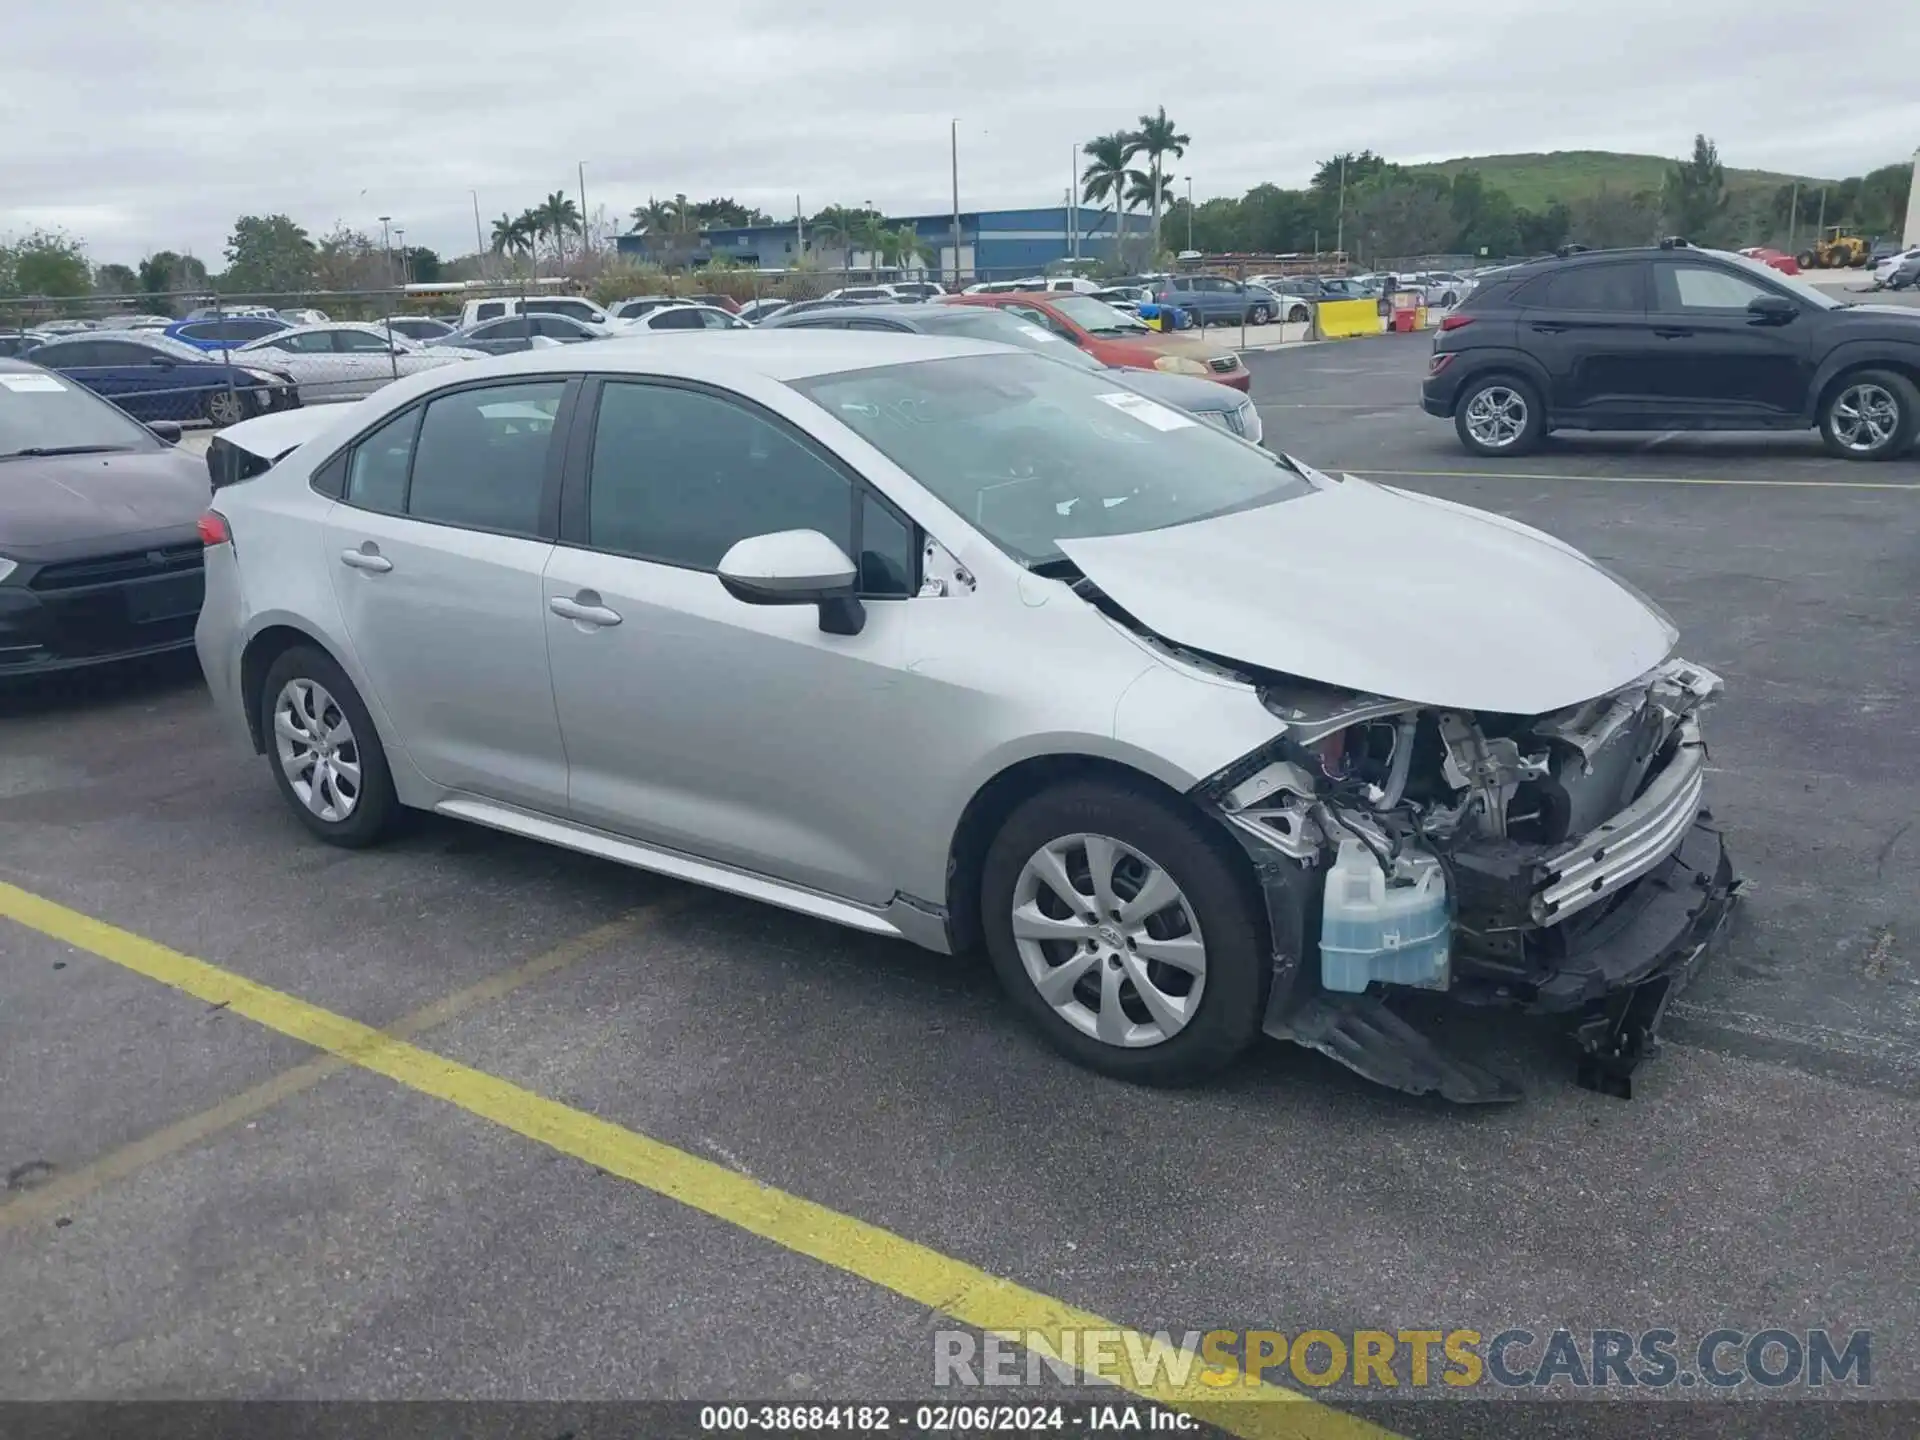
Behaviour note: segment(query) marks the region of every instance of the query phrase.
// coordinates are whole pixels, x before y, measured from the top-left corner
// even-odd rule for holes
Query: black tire
[[[1524,379],[1508,374],[1495,374],[1474,379],[1463,386],[1457,398],[1454,415],[1456,431],[1461,443],[1471,454],[1490,458],[1503,458],[1524,455],[1537,449],[1546,432],[1544,408],[1536,389]],[[1478,439],[1473,430],[1475,421],[1471,411],[1482,396],[1520,420],[1517,432],[1503,444]],[[1502,403],[1498,392],[1504,392],[1512,399]]]
[[[1818,419],[1819,430],[1829,453],[1848,460],[1868,462],[1890,460],[1907,453],[1920,429],[1920,391],[1903,375],[1889,370],[1869,369],[1847,373],[1831,385],[1821,403]],[[1884,436],[1863,447],[1861,442],[1871,434],[1858,418],[1849,422],[1847,411],[1860,416],[1864,409],[1876,416],[1889,416],[1891,423],[1884,426]]]
[[[202,418],[217,427],[238,423],[256,413],[245,391],[221,388],[209,390],[201,402]]]
[[[1194,328],[1204,330],[1207,324],[1207,318],[1205,312],[1197,307],[1188,310]]]
[[[1272,972],[1264,916],[1252,883],[1236,865],[1227,838],[1149,791],[1099,779],[1063,783],[1023,803],[1006,821],[987,851],[982,878],[982,929],[991,963],[1010,998],[1057,1050],[1093,1071],[1135,1083],[1172,1086],[1197,1082],[1229,1065],[1258,1036]],[[1205,974],[1196,1010],[1181,1028],[1157,1043],[1131,1048],[1103,1042],[1059,1015],[1030,979],[1015,942],[1012,924],[1015,890],[1027,862],[1050,842],[1077,834],[1107,836],[1151,859],[1177,886],[1198,922],[1205,949]],[[1098,986],[1099,963],[1087,972]]]
[[[400,809],[382,744],[370,716],[350,679],[332,658],[316,648],[302,645],[285,650],[268,669],[256,699],[269,764],[281,793],[303,824],[322,841],[347,848],[363,848],[374,844],[390,829]],[[351,735],[351,749],[343,745],[338,753],[359,769],[358,791],[347,814],[334,820],[322,816],[298,793],[281,760],[275,726],[276,711],[284,689],[303,680],[320,688],[333,702],[327,713],[336,709],[345,719]],[[340,793],[337,782],[332,782],[336,799]]]
[[[1441,308],[1450,308],[1454,306],[1458,303],[1457,295],[1453,290],[1448,290],[1441,296]]]
[[[1255,325],[1264,325],[1272,322],[1272,311],[1266,304],[1256,304],[1251,310],[1248,323]]]
[[[1800,253],[1796,258],[1797,263],[1803,270],[1809,270],[1817,268],[1817,258],[1813,252],[1809,251]]]
[[[1308,323],[1311,319],[1311,314],[1308,308],[1304,306],[1296,306],[1289,311],[1287,318],[1290,323]]]

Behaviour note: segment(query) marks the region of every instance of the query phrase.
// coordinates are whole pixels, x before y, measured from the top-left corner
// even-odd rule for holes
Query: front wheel
[[[259,693],[261,728],[280,791],[303,824],[320,839],[349,849],[373,845],[391,825],[399,807],[384,751],[369,714],[351,681],[331,657],[311,646],[294,646],[278,657],[267,671]]]
[[[1304,306],[1296,306],[1289,311],[1287,319],[1292,323],[1308,323],[1311,317],[1308,308]]]
[[[1174,1085],[1195,1082],[1231,1063],[1258,1034],[1272,967],[1253,884],[1235,868],[1225,840],[1166,800],[1118,783],[1085,781],[1061,785],[1029,800],[1011,815],[988,850],[982,880],[982,923],[990,958],[1006,992],[1051,1044],[1076,1061],[1103,1074],[1140,1083]]]
[[[1263,304],[1253,306],[1249,316],[1249,323],[1253,325],[1265,325],[1271,322],[1272,316],[1270,308]]]
[[[239,423],[247,417],[247,403],[242,393],[236,389],[222,389],[209,391],[203,405],[204,418],[214,425],[223,427]]]
[[[1543,409],[1535,390],[1524,381],[1506,375],[1471,382],[1461,395],[1455,411],[1456,430],[1461,443],[1473,454],[1490,457],[1522,455],[1536,449],[1545,431]]]
[[[1892,371],[1864,370],[1844,377],[1834,388],[1820,410],[1819,427],[1828,452],[1849,460],[1872,461],[1891,459],[1907,451],[1920,427],[1920,394],[1905,377]]]

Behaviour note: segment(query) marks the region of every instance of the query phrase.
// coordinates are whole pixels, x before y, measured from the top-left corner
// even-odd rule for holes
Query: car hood
[[[0,553],[23,561],[55,558],[70,553],[76,545],[193,527],[209,504],[210,489],[207,474],[195,457],[170,448],[165,450],[0,460]]]
[[[1129,386],[1166,404],[1188,411],[1232,411],[1248,403],[1246,396],[1238,391],[1201,377],[1176,374],[1136,367],[1113,367],[1113,372]]]
[[[1529,715],[1557,710],[1617,689],[1652,668],[1670,653],[1678,632],[1652,604],[1570,546],[1504,517],[1346,477],[1298,498],[1252,510],[1143,533],[1061,540],[1066,556],[1118,606],[1169,641],[1244,664],[1338,687],[1435,707]]]

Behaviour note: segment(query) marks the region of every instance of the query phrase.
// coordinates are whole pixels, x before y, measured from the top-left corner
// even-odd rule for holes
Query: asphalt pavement
[[[1709,716],[1711,800],[1749,885],[1731,935],[1690,992],[1630,1102],[1579,1091],[1555,1037],[1499,1017],[1451,1021],[1446,1041],[1489,1055],[1528,1088],[1518,1107],[1467,1112],[1378,1090],[1314,1055],[1270,1043],[1208,1088],[1164,1094],[1102,1081],[1057,1058],[1022,1029],[980,960],[943,958],[454,822],[424,819],[380,851],[344,853],[312,841],[284,809],[264,762],[222,740],[192,658],[0,696],[0,917],[0,1393],[0,1400],[103,1397],[848,1400],[931,1396],[937,1332],[1081,1311],[1134,1330],[1675,1330],[1871,1330],[1872,1396],[1920,1401],[1920,1226],[1914,1225],[1920,1088],[1920,771],[1914,766],[1920,459],[1870,467],[1829,460],[1810,437],[1569,437],[1510,465],[1473,460],[1415,402],[1427,339],[1387,337],[1249,356],[1269,438],[1307,461],[1513,515],[1581,546],[1655,597],[1683,628],[1683,653],[1725,676],[1728,696]],[[1647,1405],[1491,1407],[1424,1398],[1372,1417],[1408,1435],[1648,1433]],[[1667,1412],[1676,1433],[1838,1432],[1834,1408],[1717,1405]],[[1338,1433],[1331,1411],[1290,1404],[1273,1434]],[[1289,598],[1276,556],[1274,603],[1340,604],[1337,594]],[[1340,1386],[1315,1397],[1349,1410],[1366,1400]]]

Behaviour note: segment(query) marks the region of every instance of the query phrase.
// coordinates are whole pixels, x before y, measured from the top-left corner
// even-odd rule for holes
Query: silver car
[[[290,328],[238,347],[232,352],[237,363],[267,363],[293,377],[303,404],[311,405],[358,400],[401,377],[476,357],[480,353],[447,346],[428,348],[374,324],[340,322]]]
[[[489,359],[400,381],[354,409],[306,419],[311,438],[214,491],[196,646],[219,710],[312,834],[340,846],[372,845],[406,808],[435,811],[950,953],[982,943],[1015,1001],[1057,1047],[1096,1070],[1141,1082],[1187,1082],[1223,1066],[1263,1032],[1315,1047],[1383,1083],[1469,1101],[1512,1097],[1501,1076],[1437,1047],[1396,1008],[1411,990],[1564,1016],[1581,1046],[1588,1082],[1618,1088],[1727,913],[1734,883],[1719,833],[1705,815],[1699,712],[1721,687],[1712,673],[1671,656],[1677,632],[1652,603],[1565,544],[1495,514],[1318,471],[1245,442],[1093,372],[988,342],[949,337],[774,330],[599,342]]]

